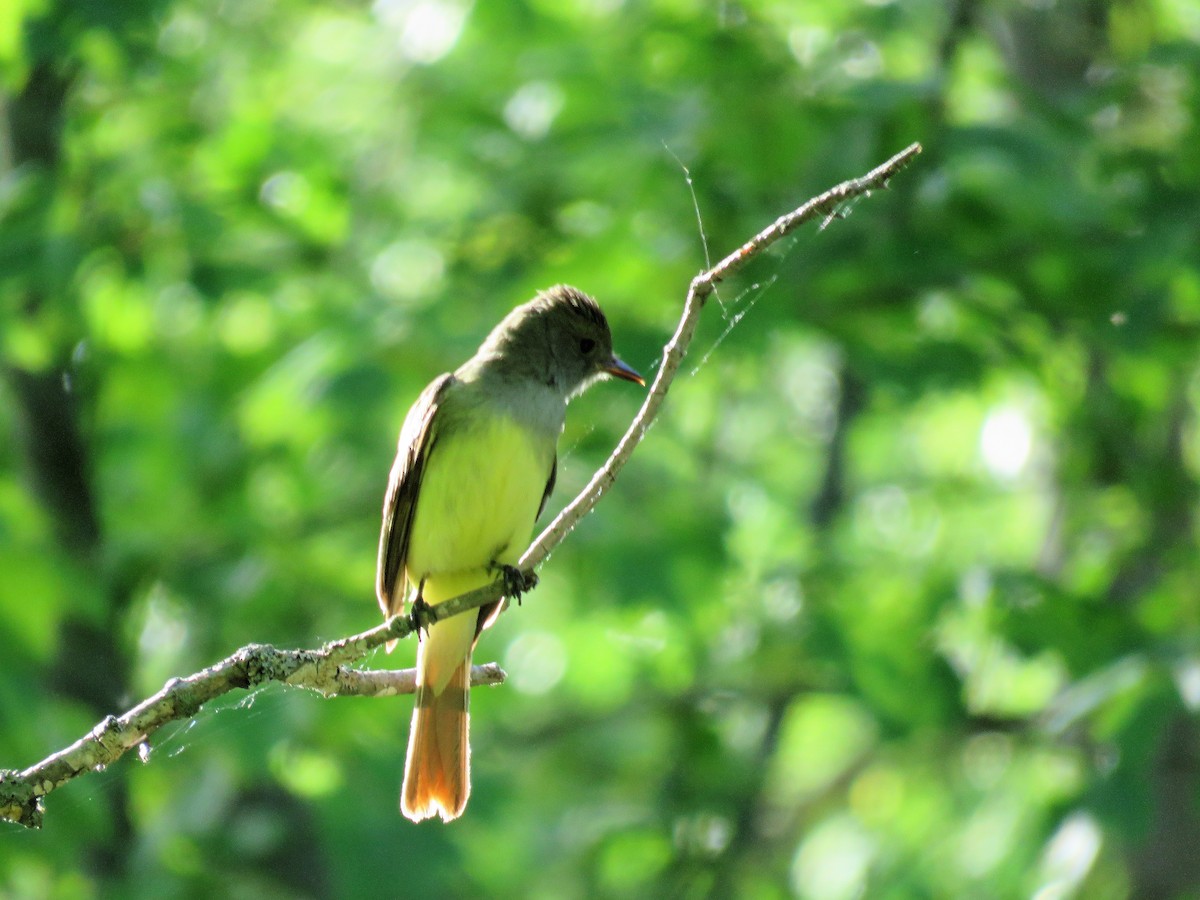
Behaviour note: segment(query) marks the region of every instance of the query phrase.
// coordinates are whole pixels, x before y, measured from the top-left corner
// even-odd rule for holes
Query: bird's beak
[[[627,364],[618,357],[614,355],[607,364],[603,367],[603,371],[616,377],[625,380],[633,382],[644,387],[645,383],[643,377]]]

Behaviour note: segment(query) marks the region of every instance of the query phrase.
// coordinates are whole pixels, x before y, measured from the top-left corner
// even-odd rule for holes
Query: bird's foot
[[[419,641],[422,636],[422,632],[427,636],[429,632],[430,624],[429,617],[433,610],[432,606],[424,600],[422,593],[419,590],[412,602],[408,618],[411,632],[416,632]]]
[[[493,563],[491,568],[499,573],[504,585],[504,592],[505,596],[516,601],[520,605],[523,594],[531,590],[537,585],[539,580],[537,575],[533,573],[527,574],[515,566],[505,564]]]

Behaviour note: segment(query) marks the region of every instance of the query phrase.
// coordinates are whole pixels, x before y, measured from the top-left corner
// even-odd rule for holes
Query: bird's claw
[[[503,582],[505,596],[516,601],[520,605],[523,594],[533,589],[538,583],[538,576],[533,573],[527,574],[515,566],[504,564],[493,564],[493,568],[498,571]]]
[[[423,632],[427,637],[430,627],[429,616],[434,609],[423,597],[419,591],[417,595],[412,602],[408,618],[411,631],[416,632],[419,640]]]

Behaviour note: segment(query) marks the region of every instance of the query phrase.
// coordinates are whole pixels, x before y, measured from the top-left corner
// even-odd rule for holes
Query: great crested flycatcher
[[[529,542],[535,522],[555,484],[557,440],[563,428],[567,401],[606,374],[645,385],[641,377],[613,353],[611,331],[596,301],[575,288],[559,284],[510,312],[494,329],[469,361],[428,384],[404,419],[384,503],[375,592],[386,617],[399,613],[410,598],[436,604],[492,582],[504,568],[515,565]],[[401,797],[401,811],[414,822],[439,814],[447,823],[463,813],[469,794],[468,704],[471,655],[480,633],[493,622],[501,607],[499,602],[437,622],[418,643],[417,688]]]

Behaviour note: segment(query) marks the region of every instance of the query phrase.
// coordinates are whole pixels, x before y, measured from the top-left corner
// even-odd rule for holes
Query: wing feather
[[[420,395],[407,415],[400,432],[397,454],[391,470],[384,502],[376,581],[377,598],[385,616],[389,617],[401,613],[408,588],[405,567],[410,540],[410,534],[425,465],[437,437],[437,417],[440,399],[456,379],[447,372],[429,384]]]
[[[540,518],[545,506],[555,487],[557,478],[557,455],[555,454],[548,480],[543,493],[535,520]]]

